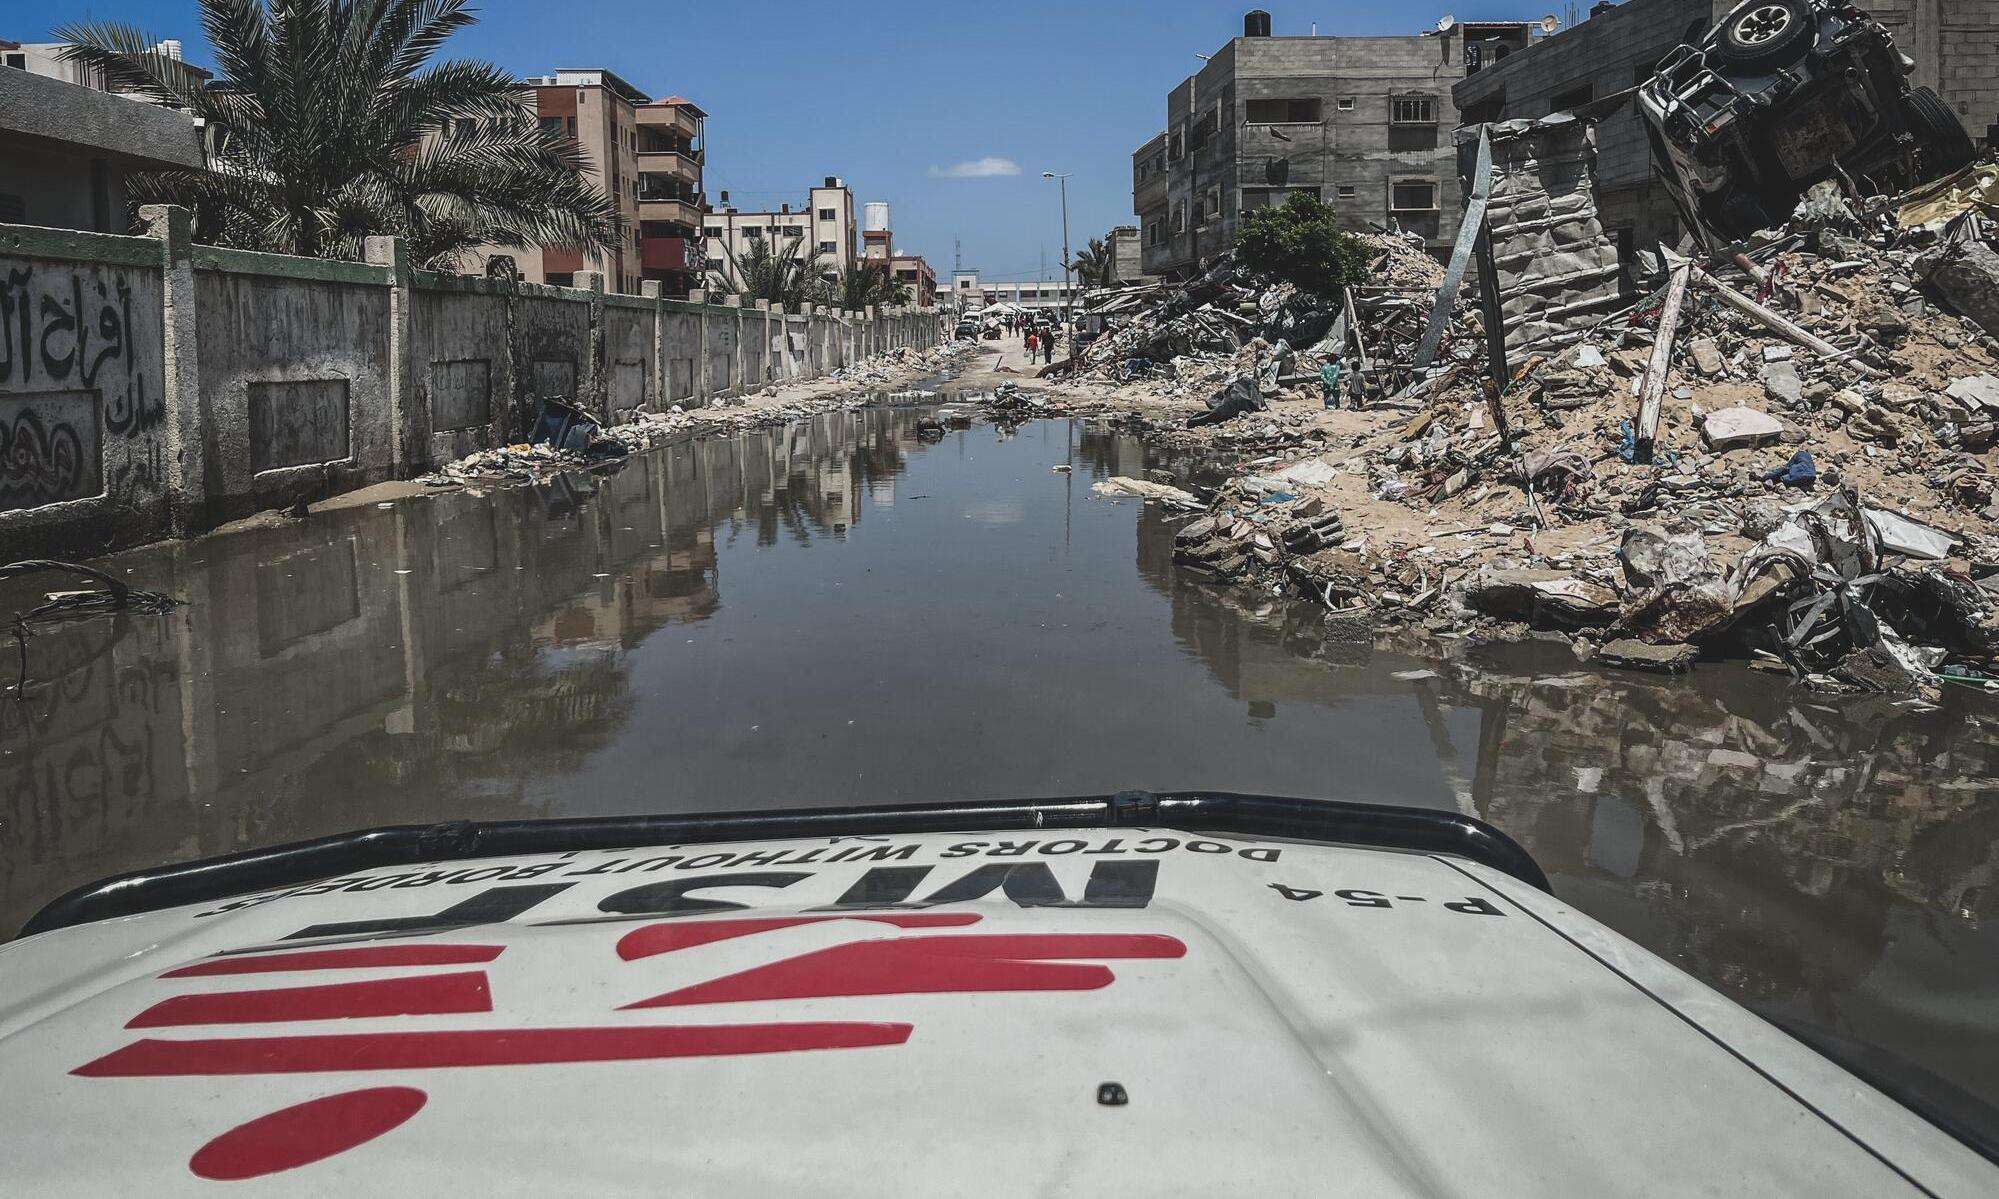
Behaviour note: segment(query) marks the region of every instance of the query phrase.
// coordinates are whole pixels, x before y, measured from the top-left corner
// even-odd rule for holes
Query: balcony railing
[[[642,189],[639,199],[639,215],[641,220],[652,221],[667,221],[690,226],[698,226],[702,223],[703,214],[697,205],[683,198],[659,195],[649,195]]]
[[[649,150],[641,147],[637,155],[640,172],[659,174],[697,184],[701,178],[701,160],[692,154],[671,150]]]

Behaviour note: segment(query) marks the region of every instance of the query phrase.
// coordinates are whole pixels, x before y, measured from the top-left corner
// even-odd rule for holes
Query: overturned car
[[[1976,148],[1960,122],[1933,91],[1907,82],[1914,64],[1898,50],[1886,28],[1858,8],[1826,0],[1744,0],[1698,41],[1672,51],[1637,96],[1661,175],[1690,225],[1710,244],[1738,240],[1786,221],[1806,191],[1821,181],[1842,177],[1861,192],[1896,193],[1947,175],[1972,162]]]

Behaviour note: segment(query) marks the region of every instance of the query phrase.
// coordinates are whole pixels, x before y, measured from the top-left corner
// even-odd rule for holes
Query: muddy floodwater
[[[1881,699],[1830,700],[1749,671],[1705,665],[1689,682],[1584,672],[1560,646],[1432,652],[1322,643],[1315,613],[1232,603],[1170,563],[1171,522],[1160,509],[1093,497],[1092,479],[1160,467],[1134,440],[1079,422],[925,430],[920,410],[871,408],[764,434],[686,444],[544,487],[438,495],[115,557],[109,568],[189,601],[178,613],[65,626],[32,637],[19,693],[12,645],[0,657],[0,923],[11,929],[60,891],[113,872],[376,824],[1111,792],[1122,788],[1221,788],[1463,809],[1505,828],[1542,862],[1563,898],[1727,992],[1887,1049],[1999,1102],[1999,706],[1970,695],[1931,712]]]

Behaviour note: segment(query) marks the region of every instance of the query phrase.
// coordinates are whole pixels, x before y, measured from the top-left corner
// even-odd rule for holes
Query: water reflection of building
[[[892,485],[918,416],[908,411],[843,412],[770,433],[678,444],[631,460],[618,470],[481,496],[448,492],[387,509],[361,508],[279,528],[139,551],[115,561],[189,604],[170,618],[94,622],[46,630],[32,639],[27,694],[0,702],[0,929],[70,885],[124,869],[375,824],[541,815],[530,782],[570,770],[613,737],[630,715],[629,652],[663,628],[705,620],[725,602],[715,539],[739,528],[841,537],[862,519],[862,496]]]

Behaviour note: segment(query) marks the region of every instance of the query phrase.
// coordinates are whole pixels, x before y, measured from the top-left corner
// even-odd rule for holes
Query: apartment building
[[[912,304],[921,308],[933,308],[938,305],[939,297],[938,282],[936,272],[923,256],[894,254],[888,259],[889,267],[895,279],[909,289]]]
[[[1452,91],[1461,120],[1466,124],[1536,117],[1571,109],[1629,90],[1650,77],[1659,61],[1680,44],[1702,36],[1741,0],[1606,0],[1589,9],[1587,18],[1457,83]],[[1975,137],[1992,138],[1992,126],[1999,121],[1999,0],[1871,0],[1863,6],[1891,30],[1901,50],[1917,64],[1910,81],[1935,88]],[[1644,124],[1633,102],[1597,121],[1599,213],[1627,253],[1643,244],[1676,242],[1683,232],[1679,212],[1656,177]]]
[[[704,110],[682,96],[656,100],[609,70],[592,68],[563,70],[523,81],[523,94],[545,129],[574,138],[583,160],[585,173],[616,201],[623,229],[615,249],[488,248],[477,257],[512,257],[525,280],[571,286],[580,271],[601,272],[607,290],[638,295],[645,281],[659,281],[668,296],[682,297],[699,284],[701,268],[698,238],[703,216]]]
[[[60,46],[0,42],[0,223],[29,224],[119,234],[130,232],[132,216],[126,183],[133,173],[156,170],[204,170],[207,164],[199,126],[184,112],[103,90],[103,80],[59,59]]]
[[[1286,202],[1296,192],[1313,193],[1339,211],[1342,226],[1357,231],[1394,226],[1419,233],[1441,252],[1455,235],[1462,204],[1451,134],[1458,122],[1451,91],[1455,82],[1531,42],[1537,29],[1530,22],[1461,23],[1445,18],[1434,30],[1402,37],[1272,36],[1272,17],[1259,9],[1246,15],[1243,34],[1224,45],[1167,96],[1166,129],[1133,152],[1133,200],[1139,221],[1143,273],[1184,277],[1232,245],[1242,214]]]
[[[729,203],[728,192],[722,192],[716,209],[704,214],[703,231],[708,287],[726,293],[740,292],[742,285],[733,264],[759,241],[768,238],[773,248],[801,261],[817,250],[823,275],[833,280],[858,261],[856,207],[852,192],[838,176],[826,176],[821,186],[810,189],[804,206],[796,211],[786,202],[776,211],[742,212]]]

